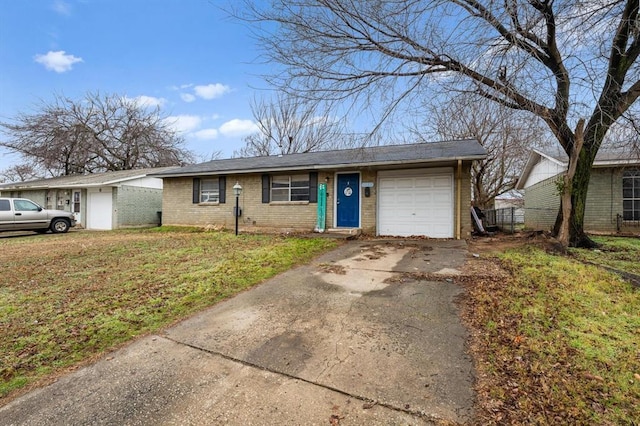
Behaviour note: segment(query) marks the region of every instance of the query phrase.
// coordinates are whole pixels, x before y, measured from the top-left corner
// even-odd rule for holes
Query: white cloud
[[[145,107],[161,107],[166,103],[166,99],[143,95],[132,98],[126,98],[126,99],[135,103],[140,106]]]
[[[192,134],[195,138],[203,140],[212,140],[217,138],[219,134],[219,130],[212,128],[208,128],[210,129],[204,129],[197,131]]]
[[[171,116],[166,118],[166,123],[170,126],[176,131],[182,133],[187,133],[192,131],[198,128],[201,124],[202,120],[199,116],[191,115],[179,115],[175,116]]]
[[[35,55],[34,60],[38,63],[43,64],[47,70],[51,70],[60,73],[70,71],[75,63],[83,62],[83,59],[72,55],[68,55],[63,51],[49,51],[46,55],[39,54]]]
[[[235,137],[245,136],[254,133],[258,130],[258,126],[254,122],[250,120],[233,119],[222,124],[219,129],[220,133],[226,136],[237,136]]]
[[[180,96],[183,101],[188,103],[192,102],[196,100],[196,97],[193,95],[189,93],[181,93]]]
[[[187,84],[175,85],[169,86],[169,89],[174,91],[183,90],[193,87],[193,84],[189,83],[191,84]]]
[[[218,98],[229,92],[231,90],[230,87],[219,83],[204,85],[199,85],[194,87],[194,91],[197,96],[207,100]]]
[[[51,6],[53,10],[57,13],[61,15],[70,16],[71,14],[71,6],[69,3],[62,0],[55,0]]]

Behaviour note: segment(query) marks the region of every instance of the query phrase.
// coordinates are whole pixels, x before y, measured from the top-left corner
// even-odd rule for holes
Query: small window
[[[309,201],[309,174],[299,174],[301,175],[277,176],[273,176],[271,183],[271,201],[277,202],[298,201]]]
[[[11,209],[9,200],[0,200],[0,211],[10,211]]]
[[[631,170],[624,172],[622,180],[623,200],[623,220],[640,220],[640,170]]]
[[[77,191],[73,193],[73,212],[76,213],[80,213],[80,192]]]
[[[14,200],[14,207],[16,211],[37,211],[39,210],[39,206],[32,202],[27,200]]]
[[[215,179],[202,179],[200,185],[200,203],[216,203],[220,202],[219,181],[216,177]]]

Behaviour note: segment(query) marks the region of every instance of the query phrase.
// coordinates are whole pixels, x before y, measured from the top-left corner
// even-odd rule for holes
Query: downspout
[[[461,239],[461,184],[462,164],[462,160],[458,159],[457,169],[456,184],[456,232],[456,239],[459,240]]]

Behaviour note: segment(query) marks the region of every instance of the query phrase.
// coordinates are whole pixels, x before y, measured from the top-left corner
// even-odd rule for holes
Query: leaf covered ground
[[[616,266],[623,269],[635,267],[640,256],[640,246],[637,239],[615,239],[616,250],[603,249],[592,253],[574,252],[568,257],[549,254],[535,241],[509,236],[501,241],[487,241],[470,247],[481,254],[479,258],[473,258],[466,267],[473,272],[466,279],[467,295],[463,302],[464,317],[471,331],[471,349],[477,368],[478,424],[568,424],[601,425],[638,424],[640,417],[640,291],[619,276],[592,264],[608,264],[607,253],[612,252],[620,259],[629,259],[629,264]],[[589,256],[589,265],[580,260]]]
[[[235,294],[335,246],[335,241],[320,238],[312,239],[282,237],[275,235],[235,235],[225,232],[205,232],[201,230],[156,228],[149,230],[102,232],[73,232],[61,235],[32,235],[0,238],[0,365],[0,401],[10,393],[125,342],[138,335],[154,331]]]

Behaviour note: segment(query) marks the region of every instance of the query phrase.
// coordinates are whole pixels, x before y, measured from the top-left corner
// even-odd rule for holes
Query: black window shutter
[[[310,172],[309,175],[309,203],[317,203],[317,197],[318,177],[318,173],[316,172]]]
[[[226,176],[219,176],[218,181],[219,179],[219,203],[226,203]]]
[[[270,176],[267,174],[263,174],[262,177],[262,203],[269,203],[270,201]]]
[[[200,202],[200,179],[198,178],[194,178],[193,181],[193,197],[192,201],[195,205],[196,204]]]

